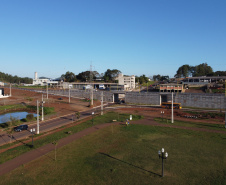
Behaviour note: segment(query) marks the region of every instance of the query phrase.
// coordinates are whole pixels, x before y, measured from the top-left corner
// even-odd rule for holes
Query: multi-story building
[[[124,76],[123,74],[119,74],[117,78],[115,79],[118,80],[118,85],[122,85],[124,86],[124,90],[131,90],[135,88],[135,77],[134,75],[130,76]]]

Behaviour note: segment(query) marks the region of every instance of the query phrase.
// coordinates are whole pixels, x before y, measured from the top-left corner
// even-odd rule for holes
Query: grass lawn
[[[196,122],[182,121],[174,120],[173,126],[174,125],[186,127],[201,128],[203,128],[211,130],[225,130],[225,125],[223,124],[212,124],[210,123]],[[160,118],[155,118],[154,120],[160,123],[169,125],[170,123],[171,125],[171,120],[164,119]]]
[[[226,134],[218,134],[171,128],[143,125],[136,125],[131,123],[128,127],[121,125],[114,125],[113,130],[111,126],[107,127],[73,142],[61,148],[57,149],[57,161],[54,161],[54,151],[36,160],[22,166],[8,174],[0,177],[0,184],[68,184],[89,185],[93,184],[100,185],[110,184],[114,185],[153,184],[173,184],[177,185],[188,184],[211,185],[226,184]],[[165,161],[165,177],[160,177],[161,173],[161,159],[158,158],[158,150],[162,148],[163,146],[170,156]]]
[[[92,120],[90,120],[80,124],[72,126],[73,127],[66,128],[58,132],[46,136],[39,139],[34,142],[35,148],[37,148],[47,144],[51,143],[60,139],[68,136],[68,132],[72,133],[70,134],[76,133],[89,127],[93,126],[92,124]],[[129,118],[130,114],[122,114],[114,112],[108,112],[102,116],[98,116],[94,117],[93,124],[96,125],[106,123],[110,123],[114,120],[126,122],[124,121]],[[33,143],[29,142],[31,143],[27,143],[27,145],[22,145],[8,150],[0,154],[1,155],[0,160],[0,164],[3,163],[20,155],[31,150],[29,146]],[[19,141],[14,143],[1,146],[0,145],[0,149],[3,149],[11,146],[14,144],[18,144]],[[137,120],[142,118],[142,116],[137,115],[133,115],[133,120]],[[44,134],[38,134],[40,135],[35,135],[35,138],[42,136]]]

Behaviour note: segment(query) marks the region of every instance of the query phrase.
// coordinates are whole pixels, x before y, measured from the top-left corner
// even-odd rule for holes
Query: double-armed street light
[[[164,148],[162,148],[160,152],[160,149],[158,152],[159,158],[162,158],[162,178],[164,175],[164,159],[167,159],[168,155],[168,153],[164,151]]]

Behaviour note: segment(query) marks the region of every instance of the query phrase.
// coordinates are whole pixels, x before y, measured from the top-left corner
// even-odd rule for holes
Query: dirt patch
[[[170,109],[154,108],[144,108],[140,107],[142,108],[121,108],[116,111],[118,111],[124,113],[133,114],[137,114],[142,115],[146,117],[152,117],[150,118],[158,117],[162,117],[165,119],[171,119],[171,114],[172,114]],[[210,118],[212,117],[204,118],[200,117],[196,116],[196,117],[192,114],[187,113],[182,110],[174,110],[174,119],[177,120],[183,121],[198,122],[208,123],[215,124],[225,124],[224,121],[225,121],[224,118],[220,117]],[[160,113],[164,111],[164,115]]]
[[[70,104],[69,102],[69,98],[67,97],[48,95],[48,100],[45,93],[41,93],[27,90],[13,89],[11,91],[12,97],[1,99],[0,100],[0,105],[16,105],[14,104],[30,105],[37,106],[37,99],[40,103],[42,100],[42,94],[45,102],[44,106],[47,107],[54,107],[55,113],[55,114],[46,117],[46,119],[51,118],[58,117],[67,114],[74,113],[78,111],[84,111],[90,109],[89,105],[90,103],[91,102],[82,101],[81,99],[77,99],[72,97],[70,99]],[[100,101],[95,100],[93,103],[94,103],[94,107],[100,105]],[[5,90],[5,94],[10,94],[9,88],[4,88]],[[3,110],[1,113],[7,112],[7,110]],[[41,102],[40,105],[41,107]]]

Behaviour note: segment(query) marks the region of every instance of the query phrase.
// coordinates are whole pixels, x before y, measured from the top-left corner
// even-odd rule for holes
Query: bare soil
[[[171,114],[172,114],[170,109],[154,108],[144,108],[140,107],[142,108],[122,108],[117,110],[117,111],[125,113],[133,114],[137,114],[142,115],[145,117],[152,117],[150,118],[159,117],[164,117],[162,118],[171,120]],[[225,124],[225,122],[224,118],[220,117],[210,118],[212,117],[204,118],[188,118],[189,116],[193,116],[193,114],[188,114],[190,113],[183,112],[183,110],[174,110],[174,119],[176,120],[194,122],[200,122],[214,124]],[[161,111],[163,112],[164,110],[164,113],[162,116],[161,112]],[[199,111],[201,111],[200,109]],[[186,116],[188,117],[185,117]]]
[[[47,107],[54,107],[56,114],[52,115],[51,118],[61,116],[66,114],[73,113],[79,111],[84,111],[90,109],[89,104],[91,103],[85,101],[81,99],[76,99],[72,97],[70,98],[70,102],[69,104],[69,99],[68,97],[56,96],[48,95],[48,100],[46,94],[43,94],[44,99],[45,103],[44,106]],[[26,90],[14,89],[12,89],[12,93],[11,91],[12,96],[8,98],[6,98],[0,99],[0,105],[8,105],[17,104],[32,105],[37,106],[37,99],[40,103],[42,100],[42,93],[35,92]],[[94,107],[100,105],[100,101],[94,101]],[[5,94],[10,94],[9,89],[5,87]]]

